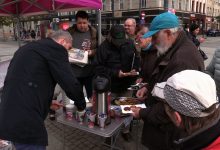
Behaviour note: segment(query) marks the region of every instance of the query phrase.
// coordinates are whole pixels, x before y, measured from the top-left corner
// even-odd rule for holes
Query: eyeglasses
[[[125,23],[124,27],[134,27],[134,25],[126,25]]]

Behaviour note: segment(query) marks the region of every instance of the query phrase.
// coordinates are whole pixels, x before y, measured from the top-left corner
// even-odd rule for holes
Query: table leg
[[[63,150],[65,150],[65,125],[63,123],[62,127],[63,125]]]
[[[115,131],[117,132],[110,137],[111,138],[110,145],[106,143],[103,143],[103,145],[110,147],[111,150],[123,150],[120,148],[115,146],[117,139],[121,131],[120,129],[117,131]]]

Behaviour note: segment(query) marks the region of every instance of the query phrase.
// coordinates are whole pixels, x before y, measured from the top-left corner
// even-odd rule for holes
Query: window
[[[179,0],[179,10],[182,10],[182,2],[183,1]]]
[[[196,12],[198,12],[199,2],[196,2]]]
[[[205,14],[205,2],[203,5],[203,14]]]
[[[106,9],[106,3],[103,3],[102,10],[105,11]]]
[[[112,4],[112,0],[110,0],[109,7],[110,5],[109,10],[112,11],[112,6],[113,8]]]
[[[146,0],[141,0],[141,8],[146,8]]]
[[[202,13],[202,3],[200,1],[199,8],[199,12]]]
[[[186,0],[185,7],[186,12],[188,10],[189,0]]]
[[[130,6],[129,4],[129,9],[132,9],[132,0],[130,0],[130,4],[129,2]]]
[[[119,5],[119,10],[123,10],[124,8],[123,4],[123,0],[120,0]]]
[[[196,2],[192,1],[192,12],[194,12],[194,9],[195,3]]]
[[[172,8],[175,8],[175,0],[172,0]]]

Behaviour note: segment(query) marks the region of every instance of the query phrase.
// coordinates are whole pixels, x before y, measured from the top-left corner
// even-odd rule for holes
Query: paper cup
[[[88,127],[90,128],[94,128],[94,126],[96,114],[92,113],[88,114]]]
[[[68,120],[72,120],[73,119],[74,105],[70,104],[69,104],[65,106],[66,108],[66,119]]]
[[[83,121],[85,116],[85,110],[81,111],[77,111],[76,113],[77,119],[81,125],[82,123],[83,125]]]
[[[101,130],[104,130],[105,126],[105,122],[107,118],[107,115],[99,115],[98,117],[99,121],[99,125]]]

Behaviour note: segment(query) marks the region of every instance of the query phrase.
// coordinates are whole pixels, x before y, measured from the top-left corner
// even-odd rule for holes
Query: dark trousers
[[[92,82],[93,76],[88,76],[90,77],[79,77],[77,78],[79,82],[80,82],[82,86],[85,86],[87,97],[88,99],[92,97],[92,93],[93,89],[92,86]]]
[[[27,144],[13,143],[16,149],[17,150],[46,150],[46,146],[35,145]]]

